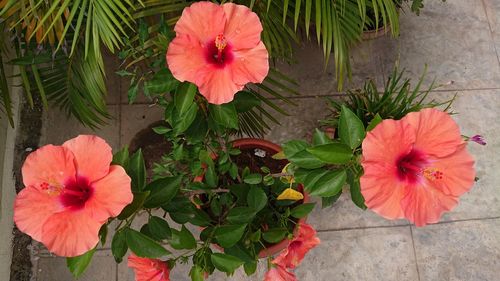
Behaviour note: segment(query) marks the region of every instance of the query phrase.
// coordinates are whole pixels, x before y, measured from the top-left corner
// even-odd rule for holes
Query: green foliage
[[[353,112],[363,123],[364,128],[370,125],[370,129],[382,119],[400,119],[410,112],[415,112],[425,108],[444,106],[444,110],[448,110],[455,98],[442,102],[428,99],[428,95],[434,88],[434,83],[425,90],[420,89],[425,77],[425,71],[413,88],[410,78],[404,78],[404,70],[400,71],[396,66],[388,79],[382,92],[378,90],[377,86],[373,80],[367,81],[362,90],[348,91],[346,97],[342,101],[330,100],[330,104],[334,113],[329,119],[322,121],[325,124],[336,127],[339,126],[341,112],[343,106]],[[374,118],[378,120],[374,123],[370,124]]]
[[[67,263],[67,266],[74,277],[75,278],[79,278],[82,273],[84,272],[90,263],[95,252],[96,248],[94,248],[89,251],[79,256],[74,257],[70,257],[66,259]]]
[[[155,241],[142,233],[135,230],[129,228],[125,230],[126,236],[126,242],[131,251],[139,257],[156,258],[162,257],[170,254],[170,252],[168,251]]]
[[[219,270],[226,273],[231,274],[240,266],[244,263],[244,262],[237,258],[233,256],[221,253],[215,253],[211,255],[211,260],[214,266]]]

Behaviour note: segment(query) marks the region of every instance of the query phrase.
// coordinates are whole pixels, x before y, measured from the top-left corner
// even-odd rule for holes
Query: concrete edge
[[[4,150],[3,159],[0,159],[0,248],[0,280],[10,280],[10,270],[12,258],[12,241],[13,237],[12,233],[13,225],[13,205],[16,194],[15,183],[15,179],[13,171],[15,146],[16,138],[19,129],[20,111],[20,102],[19,98],[22,94],[22,88],[12,86],[20,82],[18,78],[10,74],[10,88],[13,107],[14,121],[14,128],[12,128],[6,119],[2,118],[0,122],[7,122],[7,126],[0,128],[0,134],[4,134],[4,139],[0,144],[0,150]],[[13,67],[9,65],[4,65],[7,74],[13,73]]]

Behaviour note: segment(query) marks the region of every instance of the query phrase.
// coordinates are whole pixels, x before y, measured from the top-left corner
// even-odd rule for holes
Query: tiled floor
[[[354,77],[349,87],[359,86],[369,76],[382,83],[398,57],[400,67],[407,69],[409,76],[418,77],[427,63],[429,76],[427,84],[434,78],[443,87],[432,93],[432,98],[443,99],[458,94],[453,109],[461,114],[455,116],[465,135],[483,134],[489,143],[486,147],[470,145],[470,150],[476,156],[478,181],[472,191],[463,196],[457,208],[444,216],[441,223],[423,228],[416,228],[403,221],[387,221],[368,211],[362,211],[355,207],[346,194],[331,208],[322,210],[318,207],[308,219],[318,229],[322,244],[310,253],[296,272],[301,281],[360,280],[366,281],[377,280],[389,281],[412,280],[426,281],[457,280],[500,280],[500,144],[500,64],[498,59],[500,50],[500,0],[449,0],[444,3],[436,0],[424,2],[426,6],[420,17],[407,12],[401,18],[401,35],[397,40],[386,37],[361,43],[352,51]],[[293,116],[280,118],[281,126],[274,126],[266,138],[279,143],[288,139],[306,137],[326,112],[325,96],[335,95],[337,86],[332,68],[324,72],[321,50],[312,44],[297,48],[300,65],[280,66],[283,71],[296,78],[303,96],[293,98],[299,106],[288,108]],[[148,105],[146,99],[140,99],[138,104],[130,105],[126,103],[126,82],[111,78],[112,90],[108,99],[114,119],[97,133],[107,139],[115,149],[128,143],[136,132],[162,117],[161,109]],[[98,253],[89,270],[80,280],[133,281],[133,276],[124,263],[116,265],[108,250],[104,249]],[[60,143],[65,139],[87,131],[73,120],[65,121],[55,109],[47,113],[43,137],[44,143]],[[64,260],[41,253],[35,268],[38,281],[66,281],[72,279],[65,268]],[[262,280],[264,266],[260,266],[257,276],[247,279],[241,271],[229,278],[219,274],[209,280]],[[172,271],[172,281],[189,280],[186,265]],[[110,63],[110,69],[117,64]]]

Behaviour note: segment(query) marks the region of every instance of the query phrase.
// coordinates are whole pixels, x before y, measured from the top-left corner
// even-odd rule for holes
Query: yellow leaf
[[[295,200],[295,201],[303,199],[303,194],[291,188],[287,188],[278,196],[277,200]]]
[[[285,176],[280,177],[281,180],[286,183],[290,183],[290,184],[295,182],[294,176],[289,173],[288,169],[291,163],[288,163],[282,170],[282,174],[288,174]]]
[[[282,160],[286,159],[286,157],[283,151],[281,151],[277,153],[272,156],[273,159],[278,160]]]

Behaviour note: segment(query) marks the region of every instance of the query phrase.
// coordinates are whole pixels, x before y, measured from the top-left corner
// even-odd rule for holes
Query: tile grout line
[[[122,78],[118,76],[119,81],[118,90],[119,99],[118,100],[119,103],[118,108],[119,111],[118,116],[118,135],[119,133],[118,140],[118,145],[120,150],[122,146],[122,102]],[[118,59],[119,58],[115,58],[118,65],[119,66],[120,65]]]
[[[118,132],[119,136],[118,137],[118,145],[119,145],[118,149],[121,149],[122,145],[122,82],[123,82],[121,77],[119,75],[118,77],[119,81],[118,90],[119,99],[118,100],[119,103],[118,108],[119,112],[118,127],[119,125]],[[115,281],[119,281],[119,267],[118,263],[115,263]],[[115,57],[116,62],[119,68],[120,64],[119,59]]]
[[[500,90],[500,87],[484,87],[482,88],[470,88],[448,89],[438,89],[430,91],[430,93],[436,93],[457,92],[464,92],[468,91],[477,92],[481,92],[495,90]],[[292,99],[320,98],[327,97],[341,97],[345,96],[345,93],[339,93],[338,92],[331,94],[311,95],[289,96],[285,96],[285,98]],[[143,102],[136,102],[130,105],[152,105],[151,103]],[[121,113],[121,106],[124,105],[120,102],[119,104],[111,103],[107,104],[111,106],[117,105],[120,109],[120,115]],[[271,100],[281,100],[278,98],[268,98]],[[424,90],[419,92],[425,92]]]
[[[355,230],[374,229],[395,228],[409,226],[413,225],[411,224],[403,224],[399,225],[385,225],[357,227],[349,227],[333,229],[325,229],[317,230],[317,232],[331,232],[346,231]],[[494,217],[477,218],[465,219],[461,219],[446,221],[442,221],[437,223],[431,224],[427,226],[442,225],[456,223],[473,221],[477,221],[492,220],[500,219],[500,216],[496,216]]]
[[[419,267],[417,257],[415,244],[414,239],[413,229],[411,225],[409,225],[410,232],[411,236],[413,252],[414,254],[415,264],[417,272],[418,281],[420,281],[421,280]]]
[[[487,20],[490,33],[490,38],[492,42],[499,65],[500,67],[500,59],[497,48],[495,43],[494,36],[493,28],[492,28],[490,19],[487,11],[486,6],[485,0],[481,0],[481,3]]]
[[[355,227],[346,228],[330,229],[318,229],[317,232],[320,233],[335,232],[355,230],[376,229],[400,228],[411,226],[413,225],[409,224],[402,224],[400,225],[381,225],[377,226]],[[456,223],[474,221],[478,221],[495,220],[500,219],[500,216],[494,216],[496,217],[477,218],[467,219],[463,219],[448,221],[444,221],[433,224],[427,225],[429,226],[442,225]],[[48,258],[51,257],[57,257],[46,253],[40,253],[35,256]],[[110,246],[96,249],[96,251],[106,251],[111,250]]]

